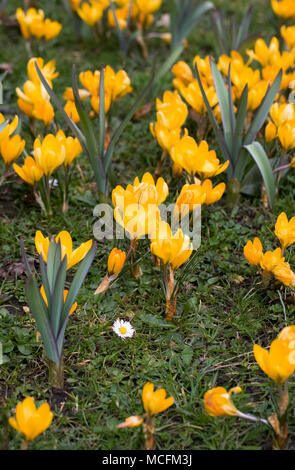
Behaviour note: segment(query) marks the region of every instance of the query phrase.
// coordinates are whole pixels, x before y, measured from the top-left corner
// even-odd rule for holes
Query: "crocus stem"
[[[285,164],[287,165],[283,165],[274,169],[273,172],[274,173],[282,171],[282,170],[290,168],[292,166],[289,164]]]
[[[62,211],[63,213],[67,212],[68,208],[67,193],[68,195],[68,167],[64,167],[64,176],[63,193],[63,200]]]
[[[154,175],[156,179],[157,178],[160,176],[161,176],[163,169],[163,165],[165,161],[167,155],[167,151],[165,150],[163,150],[161,157],[157,164]]]
[[[131,241],[130,249],[132,246],[131,257],[131,274],[134,279],[138,280],[142,275],[142,270],[140,264],[141,263],[134,263],[136,254],[136,252],[138,245],[138,240],[136,239]]]
[[[141,25],[139,25],[138,29],[139,33],[137,37],[137,41],[141,48],[143,56],[145,60],[148,60],[149,53],[148,52],[147,46],[144,40],[143,33],[143,31]]]
[[[29,59],[33,57],[31,45],[31,43],[30,39],[29,39],[25,41],[26,48],[29,58]]]
[[[46,213],[46,209],[42,200],[42,199],[35,186],[34,186],[33,190],[35,199],[37,203],[38,203],[41,208],[41,210],[45,213]]]
[[[155,446],[155,428],[154,417],[149,415],[145,415],[145,419],[143,424],[144,438],[145,436],[144,449],[147,450],[154,450]]]
[[[9,173],[9,167],[5,167],[5,170],[1,177],[0,182],[0,188],[2,184],[3,184],[7,177]]]
[[[283,384],[278,387],[279,395],[279,400],[278,404],[279,408],[280,416],[283,422],[280,422],[280,433],[277,437],[277,441],[278,445],[281,450],[285,449],[287,443],[288,433],[288,424],[287,415],[286,415],[289,403],[288,384],[287,379]]]
[[[21,444],[20,450],[26,450],[28,449],[29,441],[25,440],[23,440]]]
[[[45,190],[46,198],[47,202],[48,216],[51,216],[52,214],[51,204],[50,197],[50,190],[49,175],[46,175],[45,180]]]
[[[174,278],[174,272],[173,268],[169,265],[169,274],[166,280],[166,319],[167,321],[171,321],[176,312],[176,293],[174,293],[174,287],[175,283]]]
[[[260,418],[250,414],[245,414],[241,412],[239,412],[237,416],[239,416],[241,418],[254,422],[260,422],[269,426],[269,424],[267,420],[262,418]]]

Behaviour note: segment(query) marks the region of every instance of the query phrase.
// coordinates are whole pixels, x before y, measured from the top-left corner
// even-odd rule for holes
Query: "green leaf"
[[[62,311],[61,316],[60,324],[63,324],[67,317],[75,301],[75,299],[82,284],[92,263],[93,260],[96,253],[96,244],[94,241],[91,248],[85,257],[81,262],[78,269],[72,282]]]
[[[104,158],[104,154],[105,132],[105,100],[104,79],[104,68],[103,65],[100,69],[100,76],[99,97],[99,155],[102,160]]]
[[[270,108],[274,101],[276,96],[279,91],[282,78],[282,71],[281,69],[277,76],[272,85],[268,90],[256,114],[255,118],[254,118],[247,134],[244,140],[244,145],[248,145],[252,143],[256,137],[257,134],[261,128],[265,121],[268,114]]]
[[[223,134],[217,122],[211,107],[208,100],[201,81],[198,69],[197,62],[195,65],[196,74],[198,82],[203,98],[208,114],[212,126],[217,140],[221,150],[223,152],[225,159],[227,159],[231,161],[231,156],[226,142]]]
[[[238,107],[236,117],[236,122],[235,131],[233,139],[232,159],[234,168],[236,167],[237,161],[240,155],[240,151],[242,147],[243,138],[243,134],[245,123],[246,116],[247,112],[248,96],[248,84],[244,87]]]
[[[46,269],[46,265],[43,259],[43,257],[41,253],[39,259],[40,263],[40,267],[42,282],[47,300],[48,304],[48,310],[50,310],[51,298],[51,291],[49,283]]]
[[[49,242],[49,247],[47,257],[47,274],[50,291],[52,291],[54,286],[54,266],[55,256],[57,248],[57,243],[53,240]]]
[[[186,20],[181,26],[178,39],[180,43],[180,41],[181,41],[188,36],[193,27],[195,26],[202,16],[210,10],[214,9],[214,5],[211,1],[206,1],[191,11]]]
[[[248,35],[250,25],[252,17],[253,10],[253,6],[250,6],[247,12],[244,16],[239,28],[238,33],[235,39],[233,47],[233,50],[238,50],[243,41],[245,41]]]
[[[72,72],[72,84],[76,107],[79,115],[81,124],[85,137],[86,142],[87,154],[89,160],[92,167],[99,190],[103,193],[105,193],[106,186],[107,184],[105,171],[102,160],[100,157],[98,144],[91,119],[90,120],[88,113],[84,109],[82,102],[79,95],[75,64],[73,65]]]
[[[64,292],[65,284],[67,269],[67,256],[65,256],[60,264],[57,274],[55,278],[55,283],[51,298],[51,306],[49,310],[49,315],[51,323],[55,337],[57,337],[60,329],[60,323],[61,313],[63,308],[64,302],[64,298],[63,294]]]
[[[231,123],[231,113],[229,99],[228,95],[228,91],[226,88],[223,78],[214,61],[210,57],[210,65],[214,82],[215,88],[218,98],[218,100],[221,112],[223,129],[226,143],[230,153],[232,149],[232,141],[233,137]],[[230,69],[229,72],[230,75]]]
[[[48,313],[41,295],[35,278],[32,275],[28,280],[26,284],[26,293],[31,313],[35,319],[38,331],[40,332],[42,340],[43,341],[47,357],[57,364],[59,364],[60,360],[60,354],[59,356],[56,340],[53,333],[51,325],[49,321]]]
[[[270,206],[272,207],[275,199],[275,182],[271,166],[268,157],[260,143],[255,141],[251,144],[245,146],[245,148],[249,153],[252,157],[259,169],[263,179],[267,193]]]
[[[223,19],[223,15],[222,11],[218,11],[215,7],[212,13],[211,12],[211,17],[215,31],[217,35],[217,41],[219,48],[218,48],[221,54],[221,52],[228,54],[229,52],[229,48]]]

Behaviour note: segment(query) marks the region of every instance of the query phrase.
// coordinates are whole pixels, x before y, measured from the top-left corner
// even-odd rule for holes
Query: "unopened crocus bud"
[[[127,418],[124,422],[119,424],[117,427],[118,428],[135,427],[136,427],[140,426],[143,422],[143,417],[141,416],[135,415],[137,416],[131,416]]]
[[[108,260],[108,271],[110,275],[117,274],[121,271],[124,265],[126,258],[126,253],[120,249],[114,248],[113,249],[109,255]]]

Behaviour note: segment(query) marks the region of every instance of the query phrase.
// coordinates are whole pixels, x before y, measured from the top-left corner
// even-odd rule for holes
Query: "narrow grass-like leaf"
[[[31,313],[35,319],[38,331],[40,332],[41,336],[45,349],[47,357],[57,364],[59,364],[60,360],[60,354],[59,356],[56,340],[54,336],[47,312],[35,278],[33,276],[28,279],[26,286],[26,293]]]
[[[181,41],[188,36],[190,32],[204,14],[213,9],[214,9],[214,5],[213,3],[209,1],[205,1],[200,5],[190,12],[190,14],[186,21],[182,24],[179,35],[179,41]]]
[[[245,41],[248,35],[249,29],[251,22],[253,10],[253,6],[250,6],[247,12],[244,16],[239,28],[238,33],[235,39],[233,46],[233,50],[238,50],[243,41]]]
[[[265,151],[259,142],[253,142],[252,144],[245,145],[245,149],[247,150],[254,160],[259,169],[263,179],[267,193],[270,206],[272,207],[274,202],[275,196],[275,182],[271,166],[267,155]]]
[[[64,336],[66,327],[69,319],[69,315],[68,315],[65,320],[61,326],[60,331],[58,335],[57,342],[57,346],[59,354],[61,357],[63,350]]]
[[[48,311],[50,311],[51,299],[51,291],[48,278],[46,266],[43,257],[41,253],[39,259],[40,263],[40,267],[42,282],[47,300],[48,304]]]
[[[217,34],[218,43],[220,52],[222,52],[228,54],[229,52],[229,48],[227,42],[227,38],[223,20],[223,16],[222,11],[218,11],[215,7],[211,14],[211,19],[215,30]]]
[[[84,133],[86,141],[87,153],[90,163],[94,172],[97,185],[99,190],[104,194],[107,184],[105,171],[102,159],[100,158],[98,144],[96,134],[95,136],[93,125],[90,119],[88,113],[84,109],[82,102],[79,95],[75,64],[73,65],[72,72],[72,84],[76,107],[80,118],[81,123]]]
[[[248,96],[248,83],[244,88],[239,102],[237,111],[236,118],[235,132],[233,138],[233,143],[232,154],[233,166],[235,169],[242,144],[243,138],[243,134],[245,123],[246,116],[247,112]]]
[[[268,90],[256,114],[255,118],[254,118],[247,134],[244,141],[244,145],[248,145],[252,143],[256,137],[257,134],[261,128],[265,121],[271,106],[272,105],[279,90],[282,78],[282,71],[281,69],[277,76],[272,85]]]
[[[105,98],[104,77],[104,67],[103,65],[100,69],[100,76],[99,97],[99,156],[103,161],[104,155],[105,132]]]
[[[57,337],[61,326],[60,323],[60,318],[64,303],[63,296],[65,285],[66,276],[67,268],[67,256],[65,256],[59,267],[57,274],[55,278],[55,283],[54,288],[52,292],[52,301],[50,309],[49,314],[54,335]]]
[[[231,143],[233,148],[233,137],[235,132],[236,122],[236,118],[234,108],[232,93],[231,74],[231,64],[229,64],[228,75],[228,92],[229,112],[230,118],[231,136],[232,141]]]
[[[201,81],[198,69],[197,63],[195,63],[195,66],[196,74],[198,82],[203,98],[208,114],[212,126],[217,140],[221,150],[223,152],[225,159],[227,159],[231,161],[231,156],[228,148],[223,134],[217,122],[211,107],[208,100]]]
[[[54,264],[57,245],[54,241],[50,241],[48,250],[47,259],[47,274],[50,290],[51,291],[53,290],[54,284]]]
[[[231,119],[230,115],[231,115],[228,95],[228,91],[226,88],[223,78],[214,61],[210,57],[210,65],[216,91],[221,112],[223,129],[226,143],[230,153],[232,149],[232,139],[233,137],[231,123]]]
[[[81,262],[73,280],[70,287],[61,315],[60,324],[62,325],[69,313],[75,301],[75,299],[82,284],[92,263],[93,260],[96,253],[96,244],[94,241],[90,250],[85,257]]]

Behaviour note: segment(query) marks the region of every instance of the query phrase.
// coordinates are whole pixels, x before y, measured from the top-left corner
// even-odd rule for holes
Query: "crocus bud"
[[[140,426],[143,422],[143,417],[141,416],[135,415],[137,416],[131,416],[127,418],[124,422],[119,424],[117,427],[118,428],[135,427],[136,427]]]
[[[117,274],[121,271],[124,265],[126,258],[126,253],[123,251],[116,248],[114,248],[109,255],[108,260],[108,271],[110,275]]]

